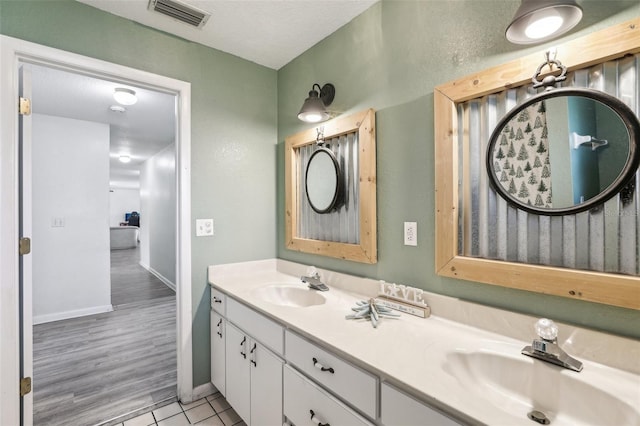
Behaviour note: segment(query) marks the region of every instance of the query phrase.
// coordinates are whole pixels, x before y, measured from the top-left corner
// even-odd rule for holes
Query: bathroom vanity
[[[211,287],[211,380],[248,425],[378,425],[537,424],[527,415],[535,411],[540,412],[554,425],[640,424],[640,342],[633,340],[561,324],[558,344],[584,363],[584,370],[578,373],[522,355],[520,351],[534,339],[533,325],[536,318],[465,302],[449,297],[427,293],[423,294],[432,311],[432,317],[421,318],[403,314],[397,319],[383,318],[375,329],[369,321],[345,320],[357,301],[377,296],[379,282],[323,270],[319,274],[331,290],[324,292],[310,290],[299,280],[308,266],[276,259],[208,267],[208,276]]]

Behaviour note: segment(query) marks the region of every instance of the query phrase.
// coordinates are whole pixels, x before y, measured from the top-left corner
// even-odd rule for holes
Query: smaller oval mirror
[[[331,150],[324,148],[320,148],[313,153],[310,158],[307,165],[305,177],[307,198],[311,206],[314,211],[321,214],[329,212],[335,208],[340,200],[341,176],[341,172],[339,164],[334,154]]]
[[[509,112],[498,124],[491,137],[487,148],[486,163],[489,179],[494,189],[508,202],[525,211],[543,215],[555,215],[572,214],[587,210],[601,204],[618,194],[636,173],[640,157],[640,151],[637,146],[640,133],[640,124],[633,111],[617,98],[596,90],[575,88],[561,88],[544,92],[528,99]]]

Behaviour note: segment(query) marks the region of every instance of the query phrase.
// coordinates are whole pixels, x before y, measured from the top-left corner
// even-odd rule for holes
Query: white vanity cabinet
[[[210,340],[211,358],[210,362],[211,372],[211,381],[216,388],[220,391],[222,395],[226,395],[225,386],[226,382],[225,377],[225,330],[226,322],[225,318],[226,310],[226,295],[217,289],[211,288],[211,298],[210,327],[211,333]]]
[[[225,294],[218,290],[211,287],[211,309],[215,311],[224,316],[226,315],[226,302],[227,298]]]
[[[373,424],[355,412],[288,365],[284,369],[284,413],[288,421],[296,426],[373,426]]]
[[[347,362],[316,344],[287,329],[285,336],[286,360],[306,375],[372,419],[376,419],[377,415],[378,391],[378,378],[370,373]]]
[[[282,424],[283,418],[282,405],[282,372],[284,361],[271,352],[253,338],[230,323],[226,325],[226,399],[240,416],[248,425],[255,426],[262,425],[266,426]]]
[[[311,336],[289,329],[286,322],[280,323],[217,289],[211,288],[211,379],[233,408],[249,426],[276,426],[284,423],[299,426],[431,426],[455,426],[460,424],[433,408],[381,380],[377,375],[335,353]]]
[[[394,387],[384,382],[381,386],[381,423],[385,426],[413,426],[417,425],[430,426],[458,426],[462,424],[455,421],[408,395],[398,390]]]
[[[226,396],[226,386],[225,373],[226,365],[225,361],[226,325],[226,320],[217,312],[212,310],[210,317],[211,337],[211,381],[216,388],[220,391],[223,396]]]
[[[226,316],[227,320],[246,332],[275,353],[282,356],[284,348],[284,330],[281,325],[232,298],[226,298]]]

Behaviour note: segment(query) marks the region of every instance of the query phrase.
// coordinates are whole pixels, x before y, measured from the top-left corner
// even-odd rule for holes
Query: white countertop
[[[299,277],[305,273],[306,266],[280,260],[259,261],[209,267],[208,277],[211,284],[225,293],[292,329],[399,387],[466,422],[497,425],[534,424],[525,414],[517,416],[492,408],[484,398],[478,398],[480,389],[471,389],[452,374],[447,358],[450,353],[483,350],[496,350],[537,362],[520,354],[522,348],[532,342],[535,318],[474,304],[435,294],[425,293],[425,299],[432,309],[432,316],[425,319],[404,314],[398,319],[382,319],[377,328],[373,328],[369,321],[346,320],[345,315],[349,314],[356,301],[375,296],[379,286],[377,281],[320,270],[324,282],[329,285],[330,291],[321,293],[326,297],[326,303],[308,307],[289,307],[272,304],[255,295],[255,289],[274,284],[287,284],[304,286]],[[558,369],[557,374],[573,375],[580,374],[580,379],[588,381],[595,372],[614,378],[608,391],[636,408],[640,403],[640,342],[633,340],[560,324],[559,344],[571,355],[583,361],[585,367],[581,373]],[[616,389],[616,377],[634,380],[638,384],[637,393]],[[591,360],[598,357],[597,361],[624,368],[629,371],[609,367]],[[562,419],[558,417],[552,424],[559,425]]]

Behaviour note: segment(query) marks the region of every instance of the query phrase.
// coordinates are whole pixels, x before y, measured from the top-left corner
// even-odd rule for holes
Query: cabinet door
[[[391,426],[412,426],[418,424],[428,426],[458,426],[459,423],[417,400],[410,396],[403,393],[386,383],[383,383],[381,389],[381,424]]]
[[[343,403],[332,396],[288,365],[285,365],[283,374],[284,386],[284,414],[290,422],[298,426],[316,426],[322,423],[331,426],[374,426],[369,421],[357,414]],[[419,422],[411,426],[423,425]]]
[[[251,426],[263,426],[282,425],[283,421],[283,403],[282,399],[283,395],[282,388],[283,378],[282,373],[284,361],[279,358],[257,342],[252,341],[249,355],[251,368]]]
[[[226,328],[226,398],[229,403],[245,422],[250,425],[250,375],[248,350],[250,350],[248,337],[230,323],[227,323]]]
[[[226,396],[225,383],[225,327],[226,322],[219,314],[212,310],[210,318],[211,322],[211,381],[216,388],[220,391],[223,396]]]

